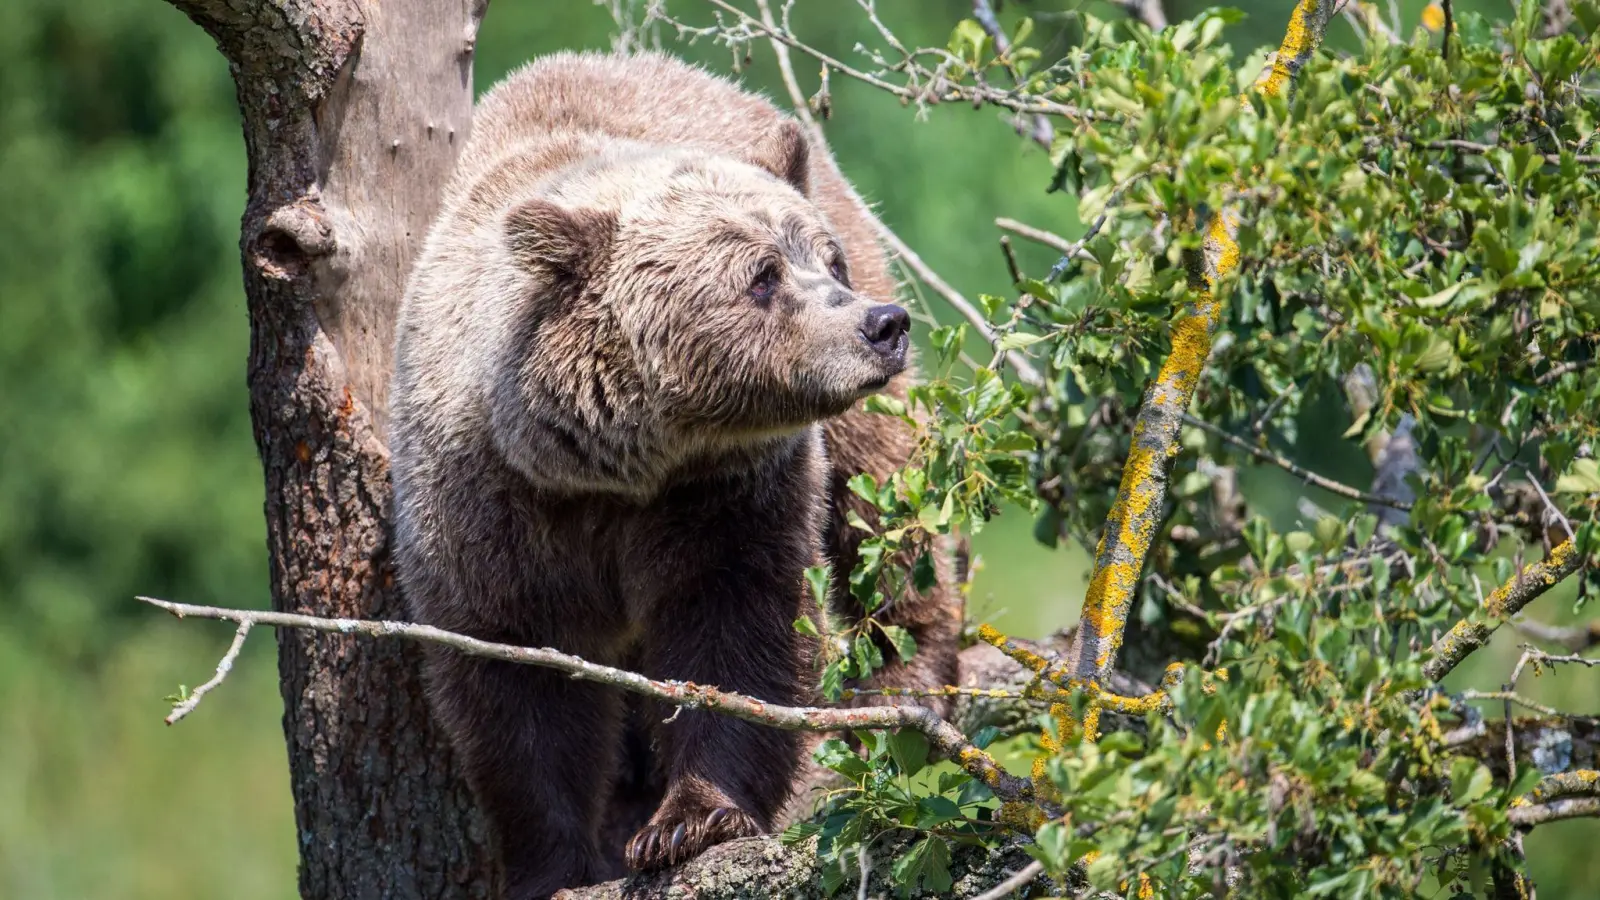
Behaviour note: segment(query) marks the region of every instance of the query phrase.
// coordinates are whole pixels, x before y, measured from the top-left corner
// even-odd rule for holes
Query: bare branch
[[[1567,627],[1555,626],[1522,617],[1512,619],[1512,626],[1519,632],[1528,637],[1545,643],[1559,645],[1571,653],[1578,653],[1596,646],[1600,646],[1600,620]]]
[[[1169,25],[1161,0],[1114,0],[1115,4],[1120,7],[1131,17],[1139,20],[1154,30],[1160,30],[1165,28]]]
[[[1375,8],[1369,9],[1357,3],[1352,2],[1343,4],[1341,11],[1347,21],[1364,41],[1369,40],[1369,32],[1382,35],[1388,43],[1395,44],[1400,42],[1398,35],[1389,25],[1384,22]]]
[[[993,41],[996,52],[1016,86],[1020,88],[1024,86],[1024,81],[1010,56],[1011,47],[1009,38],[1001,26],[989,0],[973,0],[973,16]],[[1047,151],[1051,150],[1054,137],[1054,128],[1046,115],[1035,115],[1033,121],[1033,130],[1029,137]],[[1016,128],[1020,134],[1024,129],[1024,121],[1019,117]]]
[[[1008,231],[1026,239],[1052,248],[1066,256],[1088,259],[1094,258],[1084,249],[1085,241],[1074,242],[1052,232],[1037,228],[1013,219],[1001,217],[995,219],[994,225],[1002,230]]]
[[[198,706],[203,696],[219,685],[227,677],[243,646],[252,626],[250,622],[240,622],[235,637],[230,646],[219,662],[213,677],[175,704],[172,711],[164,720],[166,724],[171,725],[185,717]]]
[[[1043,864],[1035,860],[989,890],[977,896],[973,900],[1002,900],[1007,897],[1013,892],[1029,884],[1041,875],[1044,870]]]
[[[657,681],[633,672],[600,665],[548,648],[529,648],[489,642],[426,625],[402,622],[327,618],[271,611],[241,610],[176,603],[145,597],[136,598],[179,617],[205,618],[247,624],[377,638],[392,638],[441,645],[471,656],[556,669],[578,680],[600,683],[690,709],[704,709],[780,729],[809,732],[828,732],[862,728],[888,729],[911,728],[924,734],[933,746],[1006,800],[1025,800],[1031,796],[1031,786],[1026,780],[1008,774],[955,728],[925,706],[872,706],[853,708],[785,707],[693,682]]]
[[[1439,681],[1451,672],[1468,656],[1484,645],[1503,621],[1517,613],[1529,603],[1581,568],[1585,558],[1577,551],[1570,539],[1553,548],[1546,559],[1529,565],[1489,595],[1479,610],[1461,620],[1432,645],[1432,658],[1424,667],[1424,673],[1431,681]]]
[[[1412,504],[1403,500],[1371,494],[1325,477],[1302,467],[1287,459],[1255,445],[1216,426],[1186,413],[1183,418],[1185,424],[1195,427],[1260,460],[1277,466],[1308,483],[1351,500],[1409,510]]]
[[[948,79],[941,73],[916,64],[909,57],[899,69],[926,81],[920,88],[893,82],[877,75],[854,67],[801,41],[781,26],[767,24],[725,0],[704,0],[710,5],[736,18],[740,28],[749,36],[767,38],[813,58],[829,69],[887,92],[909,103],[961,102],[974,105],[992,105],[1020,113],[1058,116],[1077,121],[1105,119],[1108,115],[1053,101],[1024,91],[1002,91],[986,85],[965,85]],[[683,28],[688,27],[674,21],[673,25]],[[927,53],[945,53],[938,49]]]

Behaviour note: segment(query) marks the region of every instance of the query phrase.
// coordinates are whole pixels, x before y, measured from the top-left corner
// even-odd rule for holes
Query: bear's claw
[[[638,832],[628,843],[625,856],[628,867],[636,871],[648,871],[678,864],[692,859],[710,847],[737,838],[757,835],[762,832],[753,819],[737,808],[718,807],[707,811],[660,812],[657,818]]]

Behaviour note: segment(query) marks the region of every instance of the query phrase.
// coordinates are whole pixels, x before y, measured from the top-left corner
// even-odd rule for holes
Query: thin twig
[[[1342,8],[1343,15],[1364,41],[1368,39],[1367,29],[1370,26],[1374,32],[1383,35],[1388,43],[1393,44],[1401,43],[1397,33],[1387,25],[1375,11],[1364,18],[1360,6],[1355,3],[1346,3]]]
[[[1387,506],[1408,511],[1413,504],[1407,501],[1371,494],[1322,476],[1270,451],[1257,446],[1210,423],[1186,413],[1183,416],[1184,423],[1214,436],[1226,443],[1249,454],[1258,459],[1276,466],[1308,483],[1350,500]]]
[[[1497,149],[1501,149],[1499,145],[1456,139],[1439,139],[1441,140],[1420,141],[1412,140],[1412,142],[1424,148],[1437,150],[1452,149],[1482,155],[1490,153]],[[1600,164],[1600,155],[1584,155],[1574,154],[1575,161],[1582,164]],[[1549,164],[1560,164],[1560,153],[1541,154],[1543,159]]]
[[[1537,377],[1535,384],[1542,387],[1553,383],[1569,373],[1581,370],[1593,364],[1595,360],[1579,360],[1558,364],[1545,373]]]
[[[1528,637],[1538,641],[1559,645],[1571,653],[1577,653],[1600,645],[1600,620],[1567,627],[1556,626],[1523,617],[1512,619],[1512,626],[1519,632]]]
[[[851,66],[834,57],[804,43],[779,26],[766,24],[725,0],[704,0],[710,5],[737,18],[747,32],[758,37],[763,36],[813,58],[828,68],[887,92],[908,102],[959,102],[995,105],[1018,113],[1053,115],[1076,121],[1100,120],[1108,118],[1106,114],[1052,101],[1040,96],[1024,93],[1003,92],[982,86],[972,86],[955,83],[941,76],[937,80],[938,93],[894,83]]]
[[[1029,240],[1050,247],[1067,256],[1079,257],[1092,260],[1093,256],[1087,253],[1084,248],[1086,242],[1080,241],[1074,242],[1052,232],[1037,228],[1013,219],[1002,217],[994,219],[995,226]]]
[[[196,688],[185,698],[175,704],[172,710],[164,720],[166,724],[171,725],[185,717],[199,705],[203,696],[221,684],[230,672],[243,646],[252,626],[251,622],[240,622],[233,640],[228,649],[217,665],[214,676],[206,682]]]
[[[548,648],[527,648],[485,641],[426,625],[402,622],[326,618],[272,611],[242,610],[177,603],[141,596],[136,599],[181,617],[193,617],[280,628],[298,628],[326,633],[378,638],[395,638],[445,646],[470,656],[545,667],[562,672],[575,679],[602,684],[683,707],[711,710],[743,720],[790,731],[829,732],[860,728],[880,729],[911,728],[925,735],[933,746],[1004,799],[1022,801],[1031,797],[1032,787],[1026,780],[1009,774],[955,728],[925,706],[874,706],[851,708],[787,707],[692,682],[652,680],[641,674],[601,665]],[[247,630],[242,626],[229,655],[235,656]]]
[[[1024,80],[1010,57],[1011,47],[1010,40],[1001,26],[989,0],[973,0],[973,16],[994,43],[996,53],[1016,87],[1024,88]],[[1051,151],[1054,137],[1054,127],[1045,115],[1034,115],[1033,129],[1029,137],[1047,151]],[[1023,129],[1022,121],[1019,117],[1017,129],[1020,133]]]
[[[1441,54],[1447,61],[1450,57],[1451,45],[1451,37],[1454,30],[1454,17],[1452,0],[1442,0],[1442,7],[1444,18],[1442,46]]]
[[[973,900],[1000,900],[1007,897],[1013,892],[1029,884],[1045,871],[1042,863],[1035,860],[980,895],[976,896]]]

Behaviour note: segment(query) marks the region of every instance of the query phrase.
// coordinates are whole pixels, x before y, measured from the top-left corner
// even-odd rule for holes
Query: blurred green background
[[[261,476],[250,432],[244,374],[248,338],[236,241],[245,194],[245,159],[228,69],[207,36],[160,0],[8,0],[0,6],[0,871],[0,898],[285,898],[294,894],[295,838],[270,638],[254,640],[229,680],[197,714],[170,731],[161,722],[167,693],[206,678],[228,638],[223,626],[175,623],[134,604],[134,593],[225,605],[267,605]],[[889,223],[962,291],[1000,291],[1008,281],[992,218],[1009,215],[1071,236],[1081,230],[1069,199],[1043,193],[1051,172],[1043,152],[1018,139],[995,111],[940,107],[923,120],[883,95],[836,77],[830,137],[844,168]],[[1019,635],[1041,635],[1072,621],[1082,589],[1085,557],[1076,547],[1053,553],[1034,544],[1024,516],[997,520],[975,543],[982,562],[971,612]],[[613,26],[607,13],[587,0],[495,0],[482,31],[476,79],[481,89],[529,56],[564,48],[605,48]],[[1577,822],[1543,831],[1528,847],[1545,897],[1600,897],[1596,825]],[[842,57],[873,36],[852,0],[799,0],[794,25],[814,43]],[[879,0],[880,13],[908,42],[939,43],[971,6],[963,0]],[[1027,12],[1039,22],[1034,41],[1060,48],[1066,12],[1113,13],[1103,4],[1070,0],[1007,4],[1007,20]],[[1262,0],[1230,35],[1240,54],[1277,40],[1291,0]],[[1600,712],[1596,674],[1542,678],[1533,692],[1579,711]],[[1492,683],[1509,671],[1513,641],[1504,640],[1462,677]],[[1294,486],[1268,475],[1253,482],[1265,501],[1291,517]],[[677,50],[726,72],[735,61],[726,51],[704,43]],[[749,83],[781,96],[764,47],[747,72]],[[1039,272],[1052,260],[1034,247],[1021,247],[1024,267]],[[1418,23],[1421,0],[1399,4],[1406,33]],[[1202,3],[1168,2],[1174,18],[1198,12]],[[1335,23],[1331,43],[1351,47],[1349,26]],[[1457,3],[1503,16],[1507,3]],[[1541,600],[1553,619],[1571,596]],[[676,0],[672,8],[697,16],[696,0]]]

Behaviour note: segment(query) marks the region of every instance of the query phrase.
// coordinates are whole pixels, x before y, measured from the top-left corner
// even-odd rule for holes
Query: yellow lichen
[[[1274,96],[1281,94],[1288,85],[1293,75],[1290,62],[1309,54],[1314,47],[1317,38],[1311,26],[1312,18],[1322,0],[1300,0],[1292,13],[1286,33],[1270,69],[1257,82],[1258,89],[1265,95]]]
[[[1012,642],[1010,638],[986,623],[978,625],[978,638],[995,647],[1007,656],[1036,674],[1041,674],[1050,666],[1050,662],[1042,657]]]
[[[1430,3],[1423,11],[1421,15],[1421,24],[1430,31],[1437,32],[1443,29],[1445,22],[1444,11],[1439,3]]]

